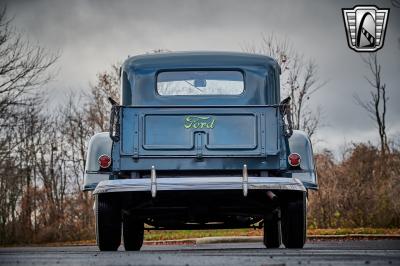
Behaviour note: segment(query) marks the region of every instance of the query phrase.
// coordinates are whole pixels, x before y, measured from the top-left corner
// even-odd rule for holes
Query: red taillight
[[[100,168],[106,169],[104,168],[109,168],[111,164],[111,160],[110,156],[106,155],[101,155],[98,160],[98,161]]]
[[[299,166],[301,162],[301,156],[297,153],[291,153],[288,157],[288,161],[290,166],[295,167]]]

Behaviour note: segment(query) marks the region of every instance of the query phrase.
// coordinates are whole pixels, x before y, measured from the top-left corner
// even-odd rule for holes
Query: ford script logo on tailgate
[[[184,122],[184,127],[187,129],[213,129],[215,125],[215,118],[208,116],[196,116],[192,115],[194,116],[186,116]]]

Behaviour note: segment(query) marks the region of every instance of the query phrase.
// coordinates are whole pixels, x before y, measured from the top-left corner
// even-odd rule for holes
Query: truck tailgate
[[[147,157],[192,157],[198,158],[211,157],[264,157],[268,155],[278,155],[280,148],[280,139],[278,123],[280,114],[277,106],[264,106],[244,107],[240,106],[226,107],[192,107],[120,107],[120,155],[136,158]]]

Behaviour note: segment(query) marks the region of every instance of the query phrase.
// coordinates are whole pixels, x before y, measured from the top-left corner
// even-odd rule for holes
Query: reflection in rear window
[[[244,88],[243,74],[239,71],[169,71],[159,73],[157,77],[157,90],[159,94],[164,96],[183,95],[238,95],[243,92]]]

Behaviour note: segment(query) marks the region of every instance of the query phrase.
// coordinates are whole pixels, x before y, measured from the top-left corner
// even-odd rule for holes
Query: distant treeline
[[[90,93],[83,95],[69,95],[66,99],[56,110],[50,111],[46,109],[46,100],[39,94],[29,98],[21,99],[19,104],[8,108],[9,116],[1,117],[2,125],[1,129],[0,164],[0,244],[19,243],[28,243],[90,239],[94,239],[94,224],[93,201],[91,193],[82,192],[83,177],[88,140],[96,132],[106,131],[110,107],[107,102],[107,95],[117,95],[118,81],[112,78],[118,76],[104,73],[98,75],[98,83],[91,87]]]
[[[357,143],[349,146],[343,155],[343,159],[336,163],[330,150],[315,155],[318,177],[319,191],[309,193],[308,227],[312,228],[381,227],[385,228],[400,227],[400,152],[399,147],[394,145],[383,154],[377,147],[369,143]]]

